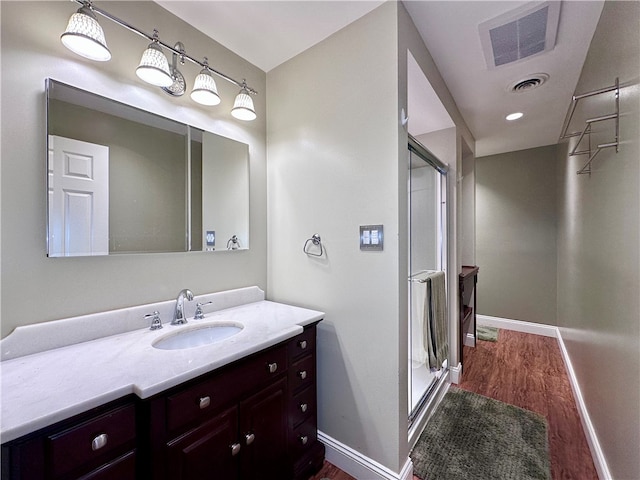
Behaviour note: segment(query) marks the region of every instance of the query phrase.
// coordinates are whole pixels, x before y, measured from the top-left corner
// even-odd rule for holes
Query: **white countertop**
[[[163,329],[152,331],[146,328],[129,331],[6,360],[1,363],[1,399],[0,438],[3,443],[132,393],[143,399],[292,337],[302,332],[304,326],[323,318],[323,312],[262,300],[204,314],[206,319],[198,320],[190,319],[188,324],[173,326],[165,322]],[[163,350],[152,347],[154,340],[185,328],[204,325],[221,320],[241,323],[244,327],[241,332],[220,342],[198,347],[175,350]]]

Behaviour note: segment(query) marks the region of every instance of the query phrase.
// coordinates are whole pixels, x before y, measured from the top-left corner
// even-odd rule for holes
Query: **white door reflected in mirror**
[[[105,255],[109,253],[109,147],[58,136],[50,135],[48,144],[49,152],[48,172],[49,218],[49,256]]]

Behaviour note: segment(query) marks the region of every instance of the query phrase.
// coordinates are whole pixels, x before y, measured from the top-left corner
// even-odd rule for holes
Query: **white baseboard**
[[[326,449],[325,456],[326,460],[340,469],[359,480],[412,480],[413,474],[413,465],[410,458],[407,459],[400,473],[396,473],[375,461],[363,455],[350,447],[345,445],[320,431],[318,431],[318,440],[324,444]]]
[[[535,323],[489,316],[483,315],[477,315],[477,324],[510,330],[552,337],[557,339],[559,347],[565,366],[585,435],[598,476],[602,480],[608,480],[612,479],[603,451],[601,447],[591,420],[585,403],[567,350],[564,344],[559,327]]]
[[[455,384],[459,384],[462,378],[463,368],[461,363],[458,363],[458,365],[454,367],[450,367],[450,377],[451,383]]]
[[[477,325],[493,327],[545,336],[557,338],[558,334],[558,328],[555,326],[509,319],[478,314],[476,317]]]
[[[565,365],[576,403],[579,413],[586,439],[590,449],[594,463],[599,479],[604,480],[609,480],[613,478],[609,470],[604,453],[601,447],[580,390],[578,382],[571,361],[560,332],[558,328],[558,343]]]

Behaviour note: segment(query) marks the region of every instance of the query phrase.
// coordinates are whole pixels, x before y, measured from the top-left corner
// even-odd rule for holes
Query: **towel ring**
[[[323,246],[321,242],[321,238],[319,234],[314,234],[311,238],[307,239],[303,247],[303,252],[308,255],[312,256],[316,256],[319,257],[323,255]],[[308,251],[308,247],[310,242],[315,246],[319,246],[320,250],[320,253],[315,253]]]
[[[236,235],[234,235],[228,240],[227,245],[227,250],[236,250],[240,248],[240,244],[239,240]]]

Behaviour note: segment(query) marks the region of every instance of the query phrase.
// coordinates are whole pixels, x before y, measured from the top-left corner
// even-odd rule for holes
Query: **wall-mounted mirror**
[[[47,108],[48,236],[48,255],[53,257],[134,253],[234,250],[249,248],[249,170],[248,145],[165,118],[47,78],[46,87]]]

